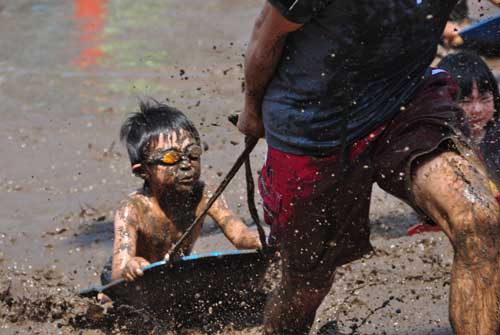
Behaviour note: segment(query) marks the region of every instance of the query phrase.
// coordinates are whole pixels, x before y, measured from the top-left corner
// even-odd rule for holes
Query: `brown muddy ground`
[[[218,183],[242,147],[242,137],[226,120],[227,115],[241,108],[242,54],[255,16],[262,1],[210,0],[199,1],[127,0],[19,0],[0,2],[0,84],[1,118],[0,155],[2,159],[0,178],[0,334],[66,334],[143,333],[156,330],[166,333],[199,333],[258,334],[260,328],[228,325],[221,330],[213,327],[194,331],[172,327],[136,310],[112,308],[74,297],[74,292],[99,282],[98,273],[111,253],[113,209],[141,183],[131,175],[125,152],[117,139],[118,129],[126,114],[136,109],[138,98],[150,97],[169,102],[187,113],[199,128],[208,149],[204,157],[204,178],[211,183]],[[414,214],[404,205],[375,188],[371,215],[375,254],[340,269],[334,287],[320,310],[315,330],[323,334],[451,334],[446,312],[451,250],[442,234],[425,234],[410,238],[403,237],[407,227],[417,222]],[[247,220],[244,181],[241,173],[225,193],[233,209]],[[221,237],[211,223],[207,221],[204,237],[196,246],[196,252],[231,249],[230,245]],[[262,163],[265,149],[262,143],[253,154],[254,168]],[[499,62],[492,62],[498,74]]]

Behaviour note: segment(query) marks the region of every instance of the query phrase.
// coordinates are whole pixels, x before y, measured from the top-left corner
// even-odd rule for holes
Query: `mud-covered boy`
[[[177,242],[187,228],[202,211],[210,196],[210,187],[200,180],[202,150],[199,135],[192,122],[181,112],[169,106],[155,102],[141,102],[140,111],[128,117],[122,126],[120,136],[127,149],[134,174],[144,179],[143,187],[131,195],[124,205],[116,212],[114,224],[114,241],[111,276],[105,271],[102,277],[103,283],[121,277],[128,281],[132,281],[143,275],[141,268],[150,263],[162,260],[173,244]],[[207,213],[222,230],[233,245],[240,249],[260,249],[261,245],[257,233],[249,230],[239,218],[235,216],[221,195]],[[180,255],[188,255],[200,234],[202,226],[198,225],[182,244]]]

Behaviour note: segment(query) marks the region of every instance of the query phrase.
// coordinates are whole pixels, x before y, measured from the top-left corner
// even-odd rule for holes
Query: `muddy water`
[[[183,1],[132,1],[76,0],[72,1],[24,1],[8,2],[0,8],[0,26],[2,45],[0,56],[1,142],[2,170],[0,184],[3,193],[0,213],[4,264],[47,266],[59,268],[80,267],[81,258],[99,262],[98,255],[108,253],[111,212],[126,195],[141,183],[131,175],[126,155],[117,138],[119,127],[126,114],[135,110],[138,99],[150,96],[162,101],[167,99],[190,116],[198,126],[209,148],[204,158],[204,177],[217,181],[241,146],[240,136],[226,120],[228,114],[240,108],[242,49],[257,10],[257,3],[238,4],[232,1],[195,1],[187,4]],[[241,178],[228,194],[235,209],[240,201]],[[81,275],[82,284],[90,282],[94,278]],[[59,227],[67,230],[52,235]]]
[[[2,163],[0,179],[0,274],[3,278],[0,290],[1,334],[17,331],[23,333],[78,333],[79,323],[70,325],[69,318],[95,313],[93,305],[69,299],[72,291],[98,282],[98,273],[111,252],[113,211],[128,194],[141,184],[131,175],[125,151],[118,141],[118,129],[126,114],[135,110],[139,98],[151,97],[168,102],[187,113],[198,127],[208,150],[203,158],[203,176],[208,182],[217,183],[242,148],[242,137],[226,120],[227,115],[241,108],[242,54],[255,16],[262,1],[208,0],[151,0],[145,1],[123,0],[18,0],[0,2],[0,116],[0,155]],[[408,208],[376,189],[371,213],[374,234],[380,247],[389,252],[377,254],[371,269],[393,262],[398,269],[415,266],[402,255],[391,255],[392,244],[414,244],[417,254],[423,241],[399,238],[416,219]],[[360,262],[344,272],[345,276],[334,289],[336,293],[327,300],[318,328],[325,323],[331,328],[333,316],[339,316],[341,328],[349,332],[354,323],[366,328],[371,322],[356,321],[377,307],[378,300],[370,297],[359,311],[345,308],[355,297],[349,291],[362,280],[370,284],[381,280],[396,282],[395,278],[406,278],[404,272],[386,273],[384,279],[372,276],[370,280],[365,280],[368,263]],[[231,207],[247,220],[243,174],[239,174],[226,193]],[[433,316],[414,310],[423,320],[425,330],[449,327],[446,320],[446,299],[438,300]],[[203,240],[196,245],[196,252],[231,248],[208,221]],[[390,289],[377,287],[383,301],[406,290],[403,284]],[[399,329],[390,316],[376,319],[384,330]],[[442,255],[448,244],[437,239],[428,253]],[[254,169],[261,165],[265,151],[262,145],[253,153]],[[420,286],[418,278],[413,281],[417,289],[428,290],[424,280]],[[238,334],[258,332],[258,328],[238,330]],[[440,317],[440,327],[426,327]],[[438,287],[448,279],[444,276],[436,281]],[[26,308],[33,305],[40,307],[29,313]],[[410,321],[401,323],[409,330]],[[378,333],[372,326],[365,331]],[[383,315],[376,310],[373,319]],[[424,269],[420,261],[416,270]],[[430,301],[426,295],[423,306]],[[84,327],[86,333],[94,333]]]

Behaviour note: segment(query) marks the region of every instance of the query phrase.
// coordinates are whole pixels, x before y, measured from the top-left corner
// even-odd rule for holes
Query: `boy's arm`
[[[241,249],[262,249],[262,248],[257,231],[251,231],[229,208],[222,194],[211,208],[208,213],[222,230],[224,234],[236,248]]]
[[[135,257],[137,244],[137,229],[138,225],[137,216],[133,207],[129,204],[116,212],[114,223],[114,240],[112,266],[112,279],[114,280],[122,277],[128,281],[132,281],[143,275],[142,271],[139,269],[142,267],[149,264],[143,257]]]

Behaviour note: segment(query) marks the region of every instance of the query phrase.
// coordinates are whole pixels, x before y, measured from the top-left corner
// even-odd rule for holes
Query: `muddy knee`
[[[457,255],[462,262],[473,264],[490,260],[496,261],[500,244],[500,208],[487,178],[472,167],[464,167],[465,171],[455,169],[451,186],[454,193],[447,196],[441,203],[441,221],[447,221],[443,224],[448,227],[449,236]]]
[[[413,194],[417,205],[433,219],[444,231],[450,239],[459,258],[465,262],[472,263],[488,259],[496,259],[500,242],[500,208],[495,196],[495,188],[482,167],[453,152],[444,152],[421,163],[414,172],[412,182]]]

